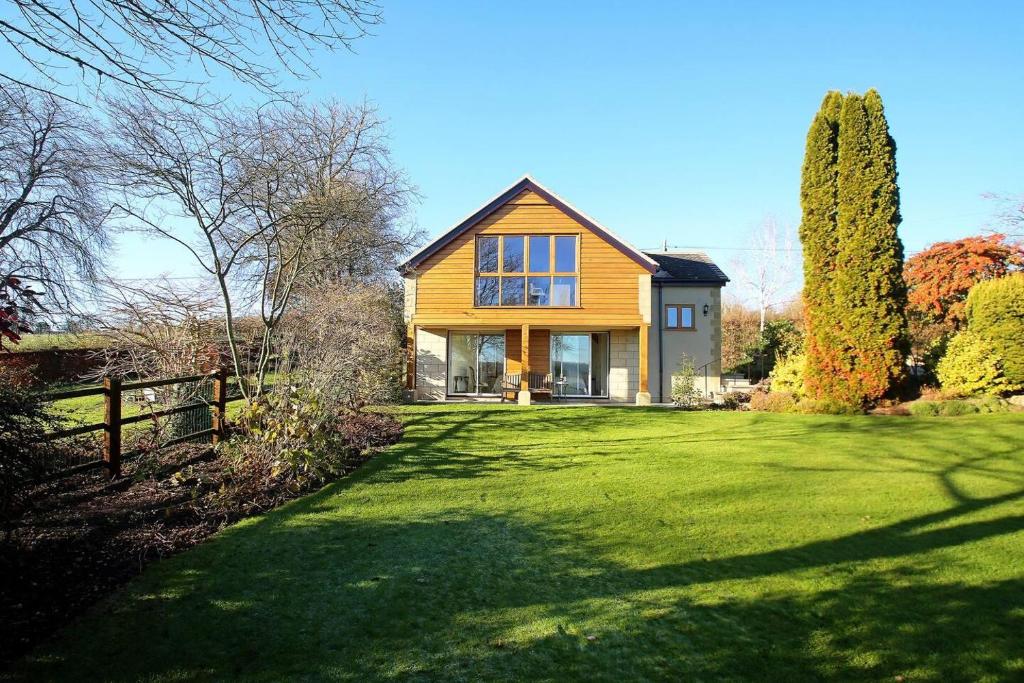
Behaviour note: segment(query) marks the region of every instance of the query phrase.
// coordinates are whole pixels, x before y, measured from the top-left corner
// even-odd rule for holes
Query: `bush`
[[[971,289],[967,299],[966,312],[969,330],[987,340],[1003,362],[1003,372],[1009,384],[1024,387],[1024,273],[1016,273],[1006,277],[980,282]]]
[[[940,403],[940,409],[939,414],[942,416],[959,416],[971,414],[975,414],[979,412],[978,406],[971,402],[960,400],[951,400]]]
[[[1004,399],[994,396],[985,396],[971,402],[978,407],[978,411],[982,413],[1001,413],[1010,412],[1012,408],[1011,404]]]
[[[225,464],[227,482],[218,499],[225,506],[241,505],[247,508],[267,508],[286,497],[341,476],[363,461],[367,452],[396,442],[402,433],[402,426],[396,419],[386,414],[336,410],[326,406],[320,395],[307,387],[282,386],[262,396],[244,409],[235,426],[235,434],[219,448]]]
[[[722,399],[721,408],[727,410],[739,410],[743,404],[749,402],[750,398],[750,395],[744,392],[729,392],[722,395]]]
[[[931,417],[938,416],[951,417],[982,413],[999,413],[1011,411],[1010,403],[995,396],[988,396],[979,399],[967,400],[957,400],[933,401],[923,400],[914,402],[909,405],[909,411],[911,415],[921,417]]]
[[[806,357],[802,354],[792,354],[778,360],[771,374],[771,386],[773,391],[779,391],[788,392],[799,398],[804,395],[804,369]]]
[[[42,435],[59,427],[59,418],[39,396],[4,380],[4,375],[0,372],[0,520],[4,527],[4,538],[10,537],[10,520],[17,516],[25,502],[23,495],[26,484],[46,474],[46,452],[51,446],[41,442]]]
[[[279,369],[279,373],[295,375],[292,380],[314,389],[324,402],[331,405],[354,408],[372,404],[400,402],[406,367],[402,345],[406,330],[402,317],[401,301],[397,290],[384,285],[324,285],[301,293],[291,314],[286,320],[280,335],[280,356],[286,360]]]
[[[908,409],[912,416],[921,417],[932,417],[940,415],[941,402],[937,401],[920,400],[909,404]]]
[[[851,415],[858,414],[862,414],[863,411],[860,406],[851,405],[828,399],[817,399],[803,398],[792,408],[792,412],[808,414]]]
[[[945,393],[956,396],[967,396],[984,393],[996,394],[1015,390],[1019,385],[1009,381],[1004,372],[1004,360],[991,341],[970,329],[960,332],[950,340],[945,355],[937,365],[937,375]]]
[[[696,376],[693,360],[685,353],[680,356],[677,372],[672,376],[671,389],[672,400],[675,405],[688,408],[696,406],[700,402],[701,393],[696,387]]]
[[[750,406],[751,410],[760,411],[781,413],[790,411],[797,403],[797,399],[792,393],[786,392],[756,392],[751,395]]]

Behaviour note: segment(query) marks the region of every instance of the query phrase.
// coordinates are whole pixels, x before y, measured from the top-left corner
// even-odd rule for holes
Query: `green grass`
[[[201,679],[478,680],[721,680],[995,680],[1024,678],[1024,416],[1004,414],[945,418],[868,417],[674,412],[656,409],[438,406],[403,409],[408,428],[404,441],[343,482],[220,534],[208,543],[150,568],[127,589],[24,664],[18,673],[34,679],[185,680]]]
[[[24,334],[18,345],[11,345],[11,350],[15,352],[23,352],[53,349],[81,349],[102,348],[109,345],[109,340],[101,335],[93,333],[32,333]]]

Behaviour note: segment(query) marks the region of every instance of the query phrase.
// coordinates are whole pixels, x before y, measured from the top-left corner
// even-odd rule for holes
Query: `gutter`
[[[659,281],[656,283],[658,287],[658,295],[657,299],[658,303],[656,316],[658,328],[657,336],[658,342],[658,353],[657,358],[658,362],[659,402],[664,404],[663,349],[662,339],[663,331],[663,327],[661,324],[661,318],[663,309],[662,288],[663,283]]]

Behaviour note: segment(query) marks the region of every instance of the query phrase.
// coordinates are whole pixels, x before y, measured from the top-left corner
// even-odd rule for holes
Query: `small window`
[[[551,277],[547,276],[540,277],[536,276],[532,276],[528,278],[528,304],[532,306],[546,306],[550,304]]]
[[[524,272],[524,249],[525,241],[524,237],[516,236],[505,236],[503,239],[503,272],[508,273],[520,273]]]
[[[525,278],[521,277],[503,277],[501,284],[501,305],[506,306],[520,306],[524,304],[525,296]]]
[[[550,236],[531,236],[529,239],[529,270],[533,273],[546,273],[550,272],[551,265]]]
[[[665,329],[691,330],[695,330],[694,304],[671,304],[665,306]]]
[[[485,277],[481,276],[476,279],[476,306],[494,306],[498,305],[499,299],[499,278],[495,277]]]
[[[569,236],[555,236],[555,272],[562,273],[569,273],[576,272],[576,265],[577,243],[576,236],[571,235]]]
[[[551,303],[554,306],[576,306],[576,299],[577,277],[557,276],[553,278],[554,283],[552,288]]]
[[[497,237],[480,237],[477,242],[478,262],[478,272],[483,273],[496,273],[498,270],[498,247],[499,241]]]

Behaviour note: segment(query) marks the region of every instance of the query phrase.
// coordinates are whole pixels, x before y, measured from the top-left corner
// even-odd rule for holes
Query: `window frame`
[[[663,314],[663,327],[666,330],[681,331],[696,331],[696,304],[665,304]],[[683,326],[683,309],[689,309],[691,314],[691,326]],[[674,326],[669,326],[669,310],[673,308],[676,312],[676,319],[678,324]]]
[[[558,309],[573,309],[582,308],[580,292],[582,237],[581,232],[560,232],[544,233],[517,232],[513,233],[492,233],[478,234],[474,241],[474,257],[473,308],[535,309],[539,310]],[[573,305],[541,305],[529,303],[529,277],[545,277],[549,279],[549,293],[554,285],[554,277],[573,277],[576,281]],[[571,272],[563,272],[555,270],[556,252],[555,254],[555,237],[574,237],[576,249],[575,260],[576,270]],[[523,238],[523,271],[515,273],[504,271],[504,237]],[[535,272],[530,269],[530,248],[531,238],[546,237],[549,241],[548,271],[544,272]],[[498,271],[480,271],[479,241],[486,238],[498,238]],[[502,281],[506,278],[525,278],[526,289],[522,304],[502,304]],[[497,304],[479,304],[477,297],[477,283],[480,277],[498,277],[498,289]]]

